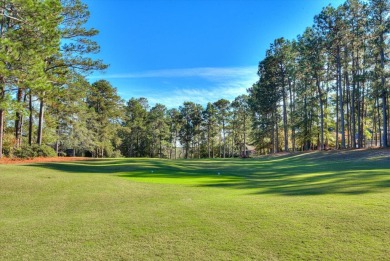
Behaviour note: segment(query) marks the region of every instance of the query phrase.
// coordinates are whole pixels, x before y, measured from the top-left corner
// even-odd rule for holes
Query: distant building
[[[73,149],[66,149],[65,153],[67,157],[75,157],[75,150]]]

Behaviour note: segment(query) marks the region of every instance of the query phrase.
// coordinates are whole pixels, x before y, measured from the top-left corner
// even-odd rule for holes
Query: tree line
[[[124,103],[114,87],[106,80],[100,80],[91,84],[85,79],[88,72],[107,68],[103,61],[91,59],[91,54],[99,53],[99,45],[92,39],[99,31],[85,28],[89,16],[88,7],[79,0],[0,0],[0,156],[19,157],[34,155],[64,154],[71,149],[72,154],[99,157],[141,157],[202,158],[246,156],[246,144],[254,145],[258,152],[263,154],[297,150],[361,148],[365,146],[388,147],[389,125],[389,40],[388,36],[390,28],[389,15],[390,4],[388,0],[372,0],[368,2],[349,0],[339,7],[326,6],[314,19],[314,24],[293,40],[279,38],[272,43],[258,67],[259,80],[250,87],[247,94],[240,95],[232,101],[221,99],[205,106],[188,101],[177,108],[168,108],[161,103],[150,107],[146,98],[133,98]]]
[[[330,149],[360,148],[370,145],[389,147],[389,109],[388,105],[389,93],[389,32],[390,28],[389,15],[390,5],[388,0],[371,0],[367,2],[356,0],[349,0],[337,8],[326,6],[314,19],[314,24],[293,40],[277,39],[270,45],[265,57],[259,64],[258,70],[259,80],[248,89],[250,107],[253,113],[253,122],[254,140],[259,148],[273,152],[315,149]]]
[[[85,81],[84,74],[91,71],[103,69],[107,67],[102,61],[90,58],[90,54],[99,53],[99,45],[91,38],[99,32],[94,29],[86,29],[84,26],[89,17],[88,7],[79,0],[0,0],[0,158],[4,153],[8,156],[17,155],[26,151],[26,147],[40,148],[47,145],[58,146],[57,142],[64,133],[64,126],[73,121],[83,120],[78,113],[77,119],[70,119],[77,114],[77,110],[83,110],[84,101],[80,100],[78,96],[87,93],[83,85]]]
[[[162,157],[174,159],[179,158],[211,158],[220,157],[224,158],[229,157],[240,156],[245,149],[246,140],[251,131],[251,127],[248,106],[248,96],[240,95],[232,102],[225,99],[221,99],[213,103],[209,102],[206,107],[192,102],[185,102],[178,108],[167,109],[166,105],[158,104],[150,108],[146,98],[133,98],[129,100],[125,107],[125,111],[126,119],[119,132],[119,136],[122,142],[120,146],[120,150],[121,154],[127,157]]]

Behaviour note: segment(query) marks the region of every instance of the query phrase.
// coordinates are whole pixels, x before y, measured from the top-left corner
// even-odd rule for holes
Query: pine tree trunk
[[[293,117],[294,109],[293,100],[292,87],[290,79],[288,82],[289,84],[290,103],[290,115],[291,133],[292,147],[292,151],[295,152],[295,129],[293,121]]]
[[[336,136],[335,143],[336,141],[335,149],[338,150],[339,148],[339,141],[338,137],[339,133],[339,93],[337,89],[336,94],[336,125],[335,123],[336,127]]]
[[[16,111],[15,128],[15,144],[18,149],[21,145],[22,123],[23,119],[21,114],[20,111]],[[22,102],[23,92],[21,88],[18,88],[17,95],[17,103],[19,103],[20,104]]]
[[[159,158],[162,158],[162,138],[160,134],[159,141]]]
[[[317,75],[316,79],[316,83],[319,95],[320,107],[320,144],[319,149],[320,151],[324,149],[324,110],[323,99],[323,95],[320,84],[320,81]]]
[[[383,90],[382,93],[382,110],[383,120],[382,118],[383,124],[383,142],[382,146],[385,148],[389,147],[388,146],[388,142],[387,135],[388,137],[387,115],[387,95],[385,90]]]
[[[356,118],[355,105],[357,102],[358,108],[357,107],[358,123],[358,127],[360,122],[359,111],[360,108],[359,103],[359,97],[357,101],[355,101],[356,91],[356,86],[359,94],[359,84],[357,81],[357,87],[354,79],[352,86],[351,101],[351,130],[352,148],[355,149],[356,147]]]
[[[55,145],[55,150],[58,157],[59,151],[59,142],[57,139]]]
[[[357,126],[358,132],[357,130],[358,136],[357,148],[362,148],[363,146],[363,132],[364,112],[365,109],[364,104],[364,98],[365,92],[364,83],[363,85],[361,94],[360,91],[360,85],[358,81],[358,96],[357,107],[358,105],[357,112],[358,121]]]
[[[275,128],[275,153],[279,153],[279,140],[278,131],[279,133],[278,124],[278,120],[277,113],[275,113],[276,117],[275,115],[276,119]]]
[[[189,143],[190,142],[186,141],[185,150],[185,159],[188,159],[188,153],[189,147]]]
[[[222,124],[222,125],[223,131],[222,129],[223,137],[223,158],[225,158],[225,122],[223,119]]]
[[[43,97],[40,101],[39,119],[38,125],[37,142],[40,147],[42,144],[43,129],[44,113],[44,100]]]
[[[377,123],[376,114],[375,105],[372,112],[373,114],[373,120],[372,125],[373,123],[372,129],[373,127],[373,133],[374,137],[372,138],[375,142],[375,147],[377,143]],[[375,101],[374,106],[376,103]]]
[[[136,147],[136,150],[135,157],[139,157],[140,150],[139,141],[139,132],[137,129]]]
[[[377,97],[376,100],[377,107],[377,111],[378,127],[379,139],[380,147],[382,147],[382,141],[383,143],[382,136],[382,131],[381,126],[382,128],[381,120],[379,101],[379,97]]]
[[[382,97],[382,113],[383,121],[382,119],[383,129],[383,147],[386,148],[388,147],[388,142],[387,135],[388,137],[387,125],[388,121],[387,116],[387,95],[385,81],[385,56],[384,47],[383,47],[385,44],[383,32],[380,35],[379,40],[380,48],[381,70],[382,68],[381,77]],[[380,20],[382,26],[382,19],[381,21]]]
[[[272,124],[271,139],[271,147],[272,153],[275,153],[275,123]],[[272,113],[271,118],[272,116],[272,120],[274,120],[274,113]]]
[[[305,151],[310,150],[309,129],[309,120],[307,100],[307,96],[305,94],[304,99],[304,112],[305,116],[304,123],[304,149]]]
[[[198,149],[198,159],[202,158],[201,157],[200,148],[201,147],[200,144],[199,135],[198,138],[198,143],[197,141]]]
[[[288,122],[287,115],[287,102],[286,91],[284,85],[284,79],[283,82],[283,118],[284,138],[284,151],[287,152],[288,152],[288,125],[287,120]]]
[[[29,130],[28,143],[31,147],[32,143],[33,127],[33,109],[32,98],[31,89],[29,92]]]
[[[340,46],[337,46],[337,82],[339,93],[339,101],[340,119],[341,137],[342,135],[341,145],[341,149],[345,149],[345,127],[344,114],[343,93],[342,82],[341,67],[340,50]]]
[[[359,70],[358,65],[359,67],[359,58],[358,60],[359,54],[357,49],[356,54],[356,59],[354,54],[353,47],[352,48],[352,84],[351,105],[351,130],[352,146],[354,149],[358,147],[358,145],[356,142],[356,130],[358,135],[359,135],[360,111],[360,97],[359,80],[356,80]],[[357,129],[356,126],[356,116],[358,121],[357,125]],[[354,110],[356,109],[357,111]]]
[[[211,142],[211,146],[212,158],[214,158],[215,157],[214,152],[214,139],[212,139]]]
[[[231,158],[234,158],[237,147],[235,145],[236,140],[235,139],[233,134],[232,138],[231,149]]]
[[[246,158],[246,116],[244,112],[244,137],[243,135],[244,140],[244,144],[243,147],[244,145],[244,150],[240,150],[243,151],[244,151],[244,155]]]
[[[344,83],[344,88],[343,88],[345,100],[344,106],[346,107],[346,117],[347,131],[348,135],[346,135],[346,147],[351,147],[351,125],[350,104],[350,94],[349,85],[347,85],[347,78],[346,76]]]
[[[367,106],[365,106],[365,85],[363,81],[362,86],[362,90],[361,109],[361,121],[359,127],[359,140],[358,144],[359,148],[363,148],[365,144],[363,144],[364,132],[364,126],[366,126],[367,110]]]
[[[176,146],[177,140],[177,131],[174,133],[176,133],[174,141],[175,145],[174,143],[175,158],[176,160],[177,158],[177,144]]]
[[[212,157],[211,156],[210,145],[210,124],[208,124],[207,133],[207,140],[208,144],[207,142],[208,150],[208,158]]]

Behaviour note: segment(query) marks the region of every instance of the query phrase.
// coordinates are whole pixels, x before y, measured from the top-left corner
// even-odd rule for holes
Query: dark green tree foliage
[[[345,20],[343,18],[343,12],[342,7],[336,8],[329,6],[324,8],[320,14],[315,17],[316,24],[318,28],[324,36],[325,42],[325,47],[328,53],[332,59],[336,69],[336,91],[338,95],[338,108],[340,112],[341,143],[341,147],[343,150],[346,146],[345,137],[345,129],[344,96],[345,93],[342,87],[342,64],[343,38],[345,34],[346,26]]]
[[[74,138],[75,129],[77,125],[81,128],[76,133],[81,134],[85,122],[89,121],[87,117],[82,118],[89,113],[82,114],[78,112],[86,98],[81,91],[75,106],[72,106],[74,99],[70,90],[86,81],[80,73],[84,74],[93,70],[107,68],[101,61],[92,59],[89,55],[99,52],[99,45],[91,39],[98,31],[94,29],[86,29],[85,25],[89,17],[88,7],[79,0],[1,0],[0,5],[0,104],[0,157],[2,157],[4,129],[8,138],[12,131],[14,135],[14,142],[7,144],[7,154],[12,157],[12,151],[21,147],[24,139],[31,147],[35,140],[38,145],[49,144],[60,150],[61,140],[74,141],[67,146],[90,149],[92,142],[78,142],[74,139],[62,137],[69,135]],[[77,115],[77,120],[83,122],[79,124],[70,124],[68,130],[63,126],[70,121],[71,116],[65,117],[65,110],[71,115]],[[5,123],[14,120],[14,129],[5,129]],[[15,116],[5,120],[5,115]],[[28,115],[28,124],[24,124],[26,119]],[[67,108],[60,104],[68,104]],[[46,116],[45,111],[51,113]],[[74,109],[71,114],[70,108]]]
[[[350,97],[350,120],[349,129],[352,148],[353,147],[363,148],[363,131],[365,103],[365,96],[367,79],[365,71],[370,68],[367,65],[367,58],[369,57],[367,51],[369,35],[368,34],[368,23],[369,11],[366,3],[362,3],[357,0],[349,0],[343,5],[345,12],[345,18],[349,28],[348,39],[345,44],[348,56],[346,60],[346,65],[350,74],[350,79],[346,78],[346,82],[349,87],[348,89]]]
[[[88,152],[98,157],[123,155],[129,157],[167,157],[171,158],[232,157],[245,150],[244,144],[254,144],[261,153],[275,153],[281,151],[338,148],[359,148],[370,146],[389,147],[389,55],[390,5],[388,0],[348,0],[339,7],[326,6],[314,19],[314,24],[294,40],[279,38],[272,42],[258,68],[259,80],[248,89],[248,96],[242,95],[231,101],[220,99],[203,107],[190,101],[177,108],[167,109],[164,105],[156,103],[151,109],[146,98],[132,99],[125,105],[109,82],[101,80],[89,85],[85,78],[86,73],[108,67],[102,61],[93,59],[92,55],[99,52],[99,45],[92,39],[99,31],[85,27],[90,15],[87,6],[79,0],[0,0],[0,154],[26,156],[22,151],[38,152],[53,147],[58,154],[72,148],[79,155]]]
[[[88,54],[97,54],[100,50],[100,46],[92,38],[98,34],[98,30],[94,29],[88,29],[85,27],[90,15],[87,5],[78,0],[61,0],[62,6],[62,13],[63,21],[60,26],[61,33],[61,37],[64,41],[61,47],[61,57],[55,60],[49,69],[57,67],[63,67],[74,70],[80,73],[84,73],[93,70],[100,70],[108,67],[102,62],[104,61],[92,59]]]
[[[373,54],[375,58],[375,67],[374,72],[375,78],[373,79],[377,95],[381,96],[382,102],[382,129],[383,127],[382,147],[389,147],[389,114],[388,101],[390,90],[388,79],[389,77],[389,41],[388,37],[390,32],[390,21],[389,17],[390,7],[390,2],[387,0],[371,0],[369,6],[369,10],[371,10],[370,17],[370,23],[372,30],[373,39],[372,44]]]
[[[300,67],[304,74],[300,77],[308,77],[304,82],[308,83],[311,86],[305,86],[305,89],[300,97],[304,96],[304,117],[302,118],[304,121],[309,120],[307,110],[313,108],[319,108],[319,123],[320,121],[319,136],[320,150],[324,149],[325,140],[324,136],[325,130],[325,106],[327,93],[323,85],[325,70],[325,58],[323,40],[320,36],[320,33],[312,28],[307,28],[302,36],[298,36],[298,45],[300,57]],[[307,122],[301,122],[300,125],[305,125],[305,132],[303,140],[310,141],[312,136],[308,131],[308,126]],[[306,94],[309,94],[317,98],[312,101],[319,104],[312,106],[307,106],[308,99]],[[310,147],[308,143],[306,143],[306,148]]]
[[[0,18],[0,91],[0,157],[2,157],[3,149],[4,121],[4,112],[11,109],[10,96],[13,91],[17,89],[17,102],[20,103],[24,92],[28,87],[42,89],[46,89],[50,87],[49,82],[49,78],[45,73],[45,59],[50,56],[58,53],[59,37],[58,26],[61,20],[60,14],[61,8],[59,1],[53,0],[40,1],[32,0],[18,1],[2,0],[0,4],[1,13]],[[20,146],[22,107],[17,103],[15,109],[18,120],[15,124],[15,133],[17,142]]]
[[[278,68],[277,60],[275,58],[271,53],[267,52],[266,58],[260,62],[259,67],[258,74],[260,78],[258,82],[252,86],[252,88],[248,89],[249,95],[248,103],[253,113],[253,139],[257,141],[257,145],[258,149],[265,150],[269,149],[274,152],[279,152],[278,131],[278,119],[280,119],[278,108],[278,103],[282,97],[281,93],[278,90],[277,85],[276,74],[275,72]]]
[[[82,76],[78,74],[71,73],[67,75],[67,84],[63,85],[55,89],[50,93],[55,97],[49,97],[48,101],[48,115],[50,115],[52,119],[50,127],[55,130],[55,146],[56,152],[65,151],[68,149],[74,149],[77,155],[82,155],[85,151],[93,152],[97,141],[93,131],[94,130],[88,127],[93,126],[93,120],[95,113],[92,108],[89,108],[85,100],[91,86]],[[48,122],[46,122],[47,129],[48,127]]]
[[[207,141],[207,152],[208,158],[214,158],[214,151],[215,139],[218,131],[217,118],[217,110],[214,104],[213,104],[209,102],[206,107],[206,108],[203,112],[203,126],[206,133]]]
[[[216,109],[216,113],[217,119],[220,125],[221,125],[222,143],[222,150],[221,157],[225,158],[226,156],[226,129],[230,113],[229,109],[230,101],[229,101],[225,99],[220,99],[214,103],[214,105]]]
[[[167,109],[165,105],[157,104],[153,107],[152,107],[148,114],[147,125],[150,142],[150,157],[155,157],[157,154],[159,158],[165,157],[164,151],[167,147],[166,143],[168,139],[169,135],[169,128],[167,114]]]
[[[88,56],[90,54],[95,54],[99,52],[100,48],[98,44],[91,38],[99,33],[96,29],[86,29],[85,26],[89,18],[89,14],[88,7],[79,0],[61,0],[62,7],[61,12],[62,22],[57,26],[60,36],[63,41],[62,45],[57,44],[56,47],[60,52],[60,54],[49,56],[45,58],[45,72],[50,78],[53,84],[49,88],[43,89],[38,89],[36,96],[40,99],[37,137],[37,143],[41,146],[43,133],[44,110],[46,97],[56,87],[66,84],[66,77],[61,77],[70,71],[79,74],[84,74],[94,70],[100,70],[108,67],[100,60],[95,60]]]
[[[245,152],[248,139],[248,134],[250,134],[250,118],[249,97],[246,95],[241,95],[237,97],[231,104],[234,122],[233,120],[234,125],[233,132],[235,139],[234,145],[238,145],[240,153]],[[248,156],[244,154],[240,156]]]
[[[188,159],[190,152],[193,153],[193,146],[194,139],[197,134],[202,119],[201,115],[201,111],[199,106],[192,102],[184,102],[183,106],[179,107],[181,126],[179,133],[179,137],[181,144],[183,144],[185,151],[184,158]]]
[[[17,31],[18,38],[14,40],[20,41],[19,56],[15,68],[18,72],[17,83],[16,108],[15,131],[16,147],[21,146],[22,140],[22,128],[24,109],[23,108],[26,92],[33,90],[38,93],[44,92],[50,89],[53,81],[52,76],[46,73],[46,65],[48,58],[59,54],[60,33],[58,27],[63,18],[60,16],[61,6],[59,1],[24,1],[21,3],[15,3],[20,9],[19,15],[24,19],[21,26]],[[41,138],[41,131],[38,134],[40,140]]]
[[[288,129],[287,106],[287,92],[288,88],[287,83],[288,82],[287,67],[289,56],[288,50],[290,43],[283,38],[280,38],[275,40],[273,44],[271,44],[270,51],[271,55],[276,59],[277,65],[275,72],[276,80],[275,84],[276,84],[277,91],[281,93],[282,100],[282,117],[283,121],[284,143],[284,150],[288,152]]]
[[[93,120],[88,127],[93,130],[96,140],[95,148],[94,152],[97,157],[112,156],[119,148],[120,142],[117,138],[117,133],[120,126],[121,126],[123,114],[123,102],[117,94],[116,89],[112,87],[110,83],[104,80],[100,80],[92,84],[90,89],[88,90],[87,99],[87,105],[92,111],[91,115]]]
[[[318,123],[323,124],[323,120],[318,119],[318,115],[323,115],[323,99],[318,99],[323,93],[321,82],[324,66],[322,61],[317,59],[322,56],[321,42],[312,28],[307,28],[303,36],[298,36],[298,42],[296,47],[298,52],[297,62],[298,72],[298,80],[295,90],[296,97],[295,100],[295,110],[293,114],[295,120],[296,134],[296,138],[301,147],[302,147],[306,150],[310,149],[313,144],[313,137],[320,136],[319,143],[323,145],[323,132],[319,133],[318,130],[324,127],[316,128]]]
[[[168,113],[168,118],[167,122],[169,127],[169,136],[168,141],[169,139],[170,147],[169,158],[172,159],[172,158],[176,159],[177,157],[177,144],[179,136],[179,132],[181,128],[181,124],[180,113],[178,109],[174,108],[169,110],[168,109],[167,115]],[[175,155],[173,157],[172,153],[173,154]]]
[[[124,127],[121,132],[120,131],[122,140],[121,149],[122,155],[129,157],[143,157],[148,156],[147,147],[147,124],[148,110],[149,106],[146,98],[141,98],[137,99],[133,98],[127,102],[127,106],[125,108],[125,118]]]
[[[310,27],[295,41],[288,42],[282,38],[276,39],[266,53],[265,59],[259,63],[259,81],[249,89],[249,102],[253,115],[253,135],[259,148],[267,148],[266,142],[270,142],[271,151],[278,152],[280,145],[279,136],[283,137],[284,150],[291,149],[300,149],[357,148],[380,145],[384,147],[388,146],[389,110],[388,106],[389,90],[388,78],[389,68],[389,1],[383,0],[372,0],[367,3],[359,0],[349,0],[339,7],[326,6],[314,19],[314,25]],[[281,133],[279,126],[284,129]]]

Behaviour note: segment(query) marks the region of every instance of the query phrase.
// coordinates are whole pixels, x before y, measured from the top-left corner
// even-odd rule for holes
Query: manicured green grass
[[[390,260],[390,156],[388,150],[380,155],[357,151],[341,153],[315,153],[257,159],[195,160],[119,159],[64,163],[53,163],[22,165],[0,165],[0,260]]]

